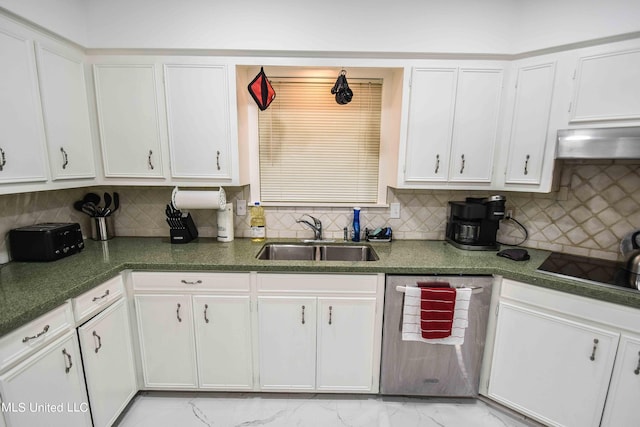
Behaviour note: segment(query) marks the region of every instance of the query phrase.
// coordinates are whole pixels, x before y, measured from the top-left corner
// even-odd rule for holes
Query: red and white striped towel
[[[423,338],[421,321],[422,307],[422,292],[423,288],[412,286],[406,286],[405,291],[402,325],[402,339],[405,341],[417,341],[434,344],[462,345],[464,342],[465,331],[468,325],[468,312],[472,289],[468,288],[455,288],[455,303],[453,311],[453,317],[450,330],[445,337],[437,338]],[[438,320],[436,312],[431,312],[432,320]],[[441,326],[441,324],[433,324],[436,326]],[[432,329],[427,326],[427,330]]]

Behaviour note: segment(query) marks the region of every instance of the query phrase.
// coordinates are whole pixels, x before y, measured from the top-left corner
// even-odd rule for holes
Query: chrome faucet
[[[306,225],[314,231],[314,240],[322,240],[322,224],[320,220],[308,214],[304,214],[303,217],[306,216],[310,218],[314,222],[313,224],[308,221],[301,218],[295,221],[298,223],[301,223]]]

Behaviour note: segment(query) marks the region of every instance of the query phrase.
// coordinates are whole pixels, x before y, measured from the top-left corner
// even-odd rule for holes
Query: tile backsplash
[[[512,209],[515,218],[528,229],[529,238],[522,246],[611,259],[618,258],[618,245],[623,236],[640,227],[640,164],[636,161],[564,161],[558,190],[548,194],[509,192],[499,192],[507,197],[507,209]],[[165,221],[164,208],[170,199],[172,187],[93,187],[87,188],[16,194],[0,196],[0,232],[4,237],[11,228],[43,222],[79,222],[86,237],[90,235],[90,222],[87,216],[73,209],[73,202],[82,198],[87,191],[99,193],[117,191],[120,195],[120,210],[114,214],[116,236],[168,236],[168,227]],[[389,189],[388,202],[398,202],[401,206],[400,219],[389,219],[389,208],[362,208],[361,227],[392,226],[394,239],[419,239],[440,240],[444,238],[448,201],[489,195],[486,191],[407,190]],[[323,222],[325,238],[343,239],[343,228],[350,225],[353,211],[349,208],[298,208],[266,207],[267,236],[271,238],[313,238],[312,231],[294,221],[305,212],[320,218]],[[193,210],[192,215],[202,237],[216,236],[216,212],[212,210]],[[500,242],[517,243],[524,237],[522,230],[511,221],[502,221],[498,237]],[[248,187],[225,187],[228,201],[249,200]],[[249,215],[241,217],[235,216],[235,237],[249,237]],[[0,264],[8,260],[8,243],[5,238],[0,244]]]

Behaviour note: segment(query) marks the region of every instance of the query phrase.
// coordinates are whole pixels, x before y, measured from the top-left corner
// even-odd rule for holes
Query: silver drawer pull
[[[208,304],[205,304],[204,309],[204,319],[206,323],[209,323],[209,318],[208,320],[207,314]]]
[[[592,355],[591,353],[590,359],[591,361],[595,361],[595,357],[597,348],[599,341],[597,338],[593,340],[594,345],[593,346]]]
[[[189,285],[194,285],[203,283],[202,282],[202,280],[192,281],[188,281],[183,279],[182,281],[181,279],[181,283]]]
[[[438,153],[436,156],[436,164],[434,173],[437,174],[439,170],[440,162],[440,157]]]
[[[107,289],[103,295],[99,297],[94,297],[92,300],[92,302],[95,302],[103,299],[107,297],[110,293],[111,292]]]
[[[71,356],[68,352],[67,354],[66,348],[62,350],[63,355],[65,358],[65,373],[69,373],[72,366],[73,366]],[[67,363],[67,359],[68,361],[68,366]]]
[[[221,169],[220,164],[220,153],[221,155],[220,151],[217,151],[216,160],[217,166],[217,170],[220,170]]]
[[[329,306],[329,317],[328,324],[331,325],[332,323],[332,306]]]
[[[639,356],[638,365],[634,371],[635,376],[636,375],[640,375],[640,351],[638,354]]]
[[[460,174],[464,174],[463,173],[465,166],[465,156],[463,153],[461,156],[461,165]]]
[[[154,170],[154,166],[152,162],[152,158],[153,152],[152,150],[149,150],[148,157],[148,166],[150,170]]]
[[[4,150],[1,147],[0,149],[0,171],[3,171],[4,167],[6,164],[6,159]]]
[[[528,153],[526,156],[524,168],[524,175],[528,175],[528,163],[530,159],[530,155]]]
[[[176,312],[177,320],[180,322],[182,322],[182,320],[180,316],[180,312],[181,304],[179,303],[177,303],[177,308]]]
[[[45,325],[42,331],[33,336],[28,336],[24,338],[23,338],[22,342],[25,343],[31,340],[36,339],[47,333],[50,327],[49,325]]]
[[[97,337],[98,345],[95,349],[95,353],[98,353],[102,345],[101,342],[101,337],[95,332],[97,331],[93,331],[93,334],[92,334],[96,339]]]
[[[301,323],[304,324],[305,324],[305,307],[306,306],[302,305],[302,316]]]

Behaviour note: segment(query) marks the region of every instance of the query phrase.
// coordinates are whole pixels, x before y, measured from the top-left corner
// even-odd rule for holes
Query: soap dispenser
[[[354,207],[353,218],[353,236],[352,241],[357,242],[361,241],[360,240],[360,207]]]

